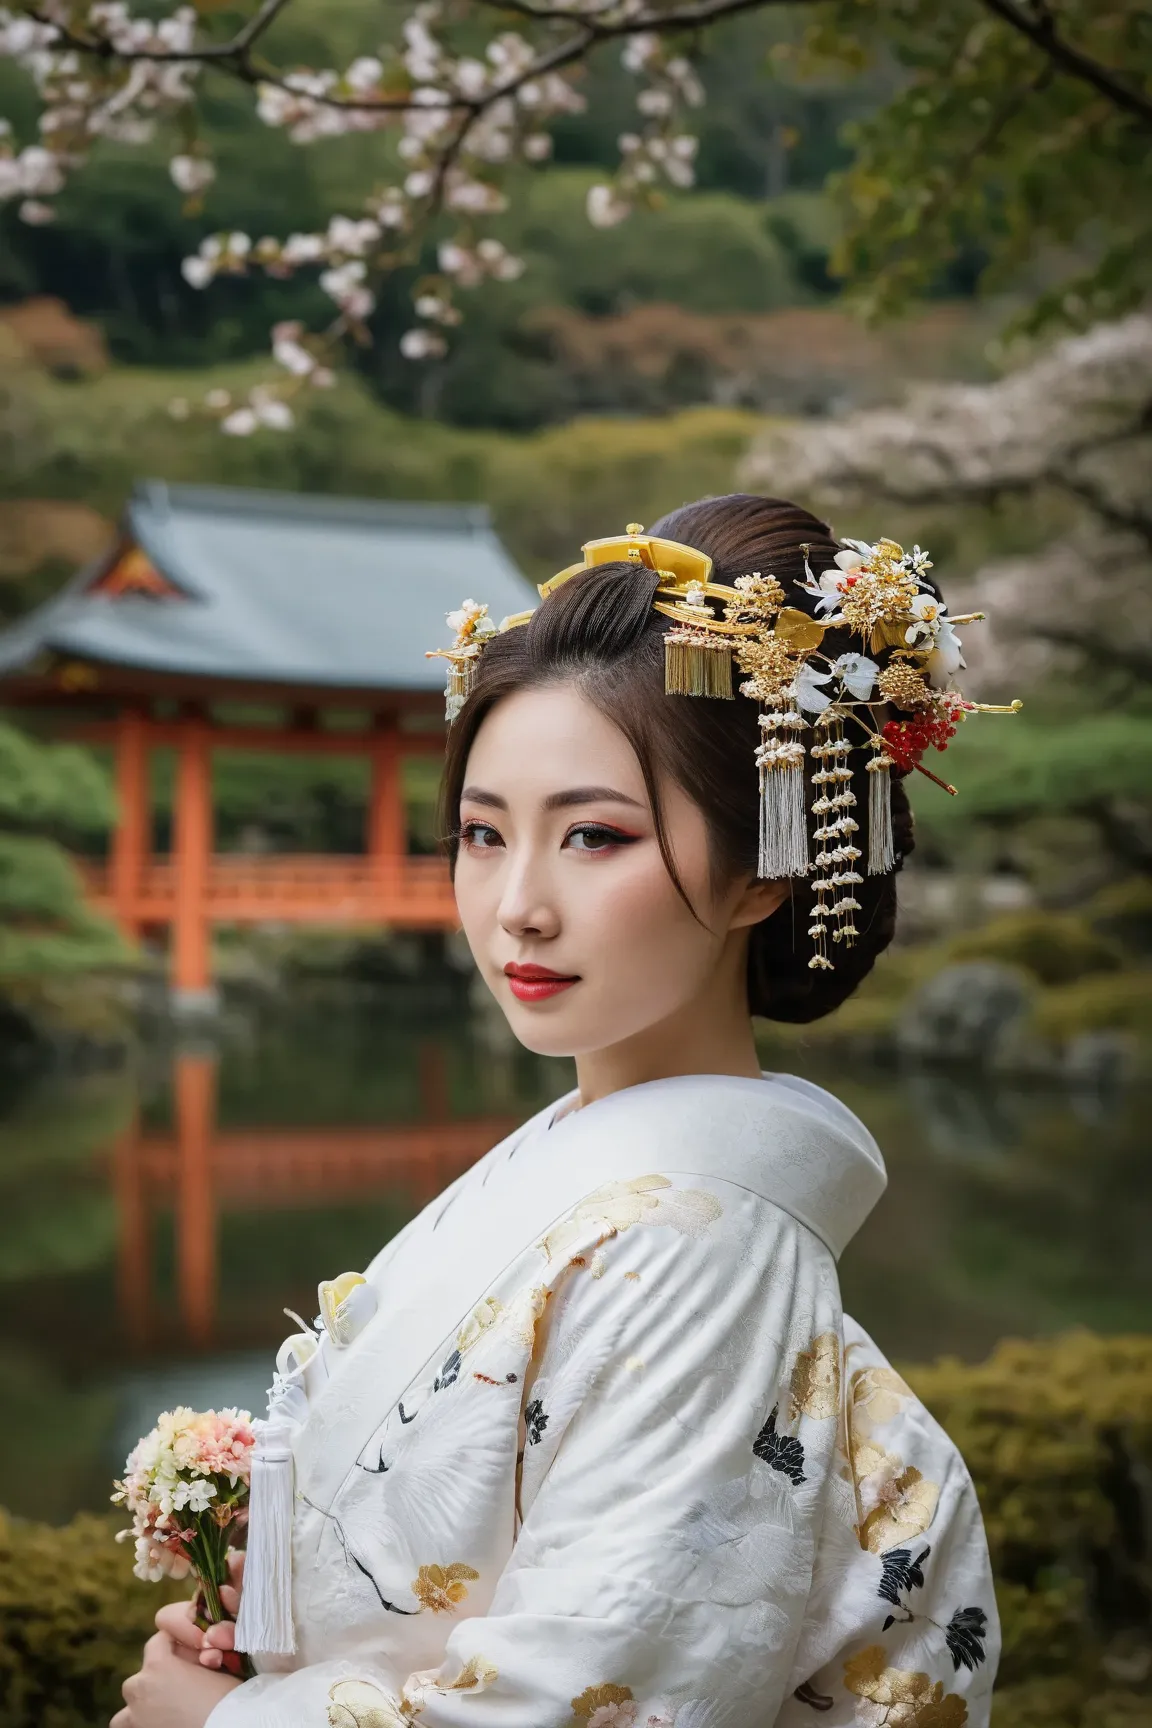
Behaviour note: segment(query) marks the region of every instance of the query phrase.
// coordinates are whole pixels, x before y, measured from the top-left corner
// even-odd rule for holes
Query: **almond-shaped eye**
[[[580,824],[567,832],[564,845],[575,851],[586,852],[603,852],[613,848],[633,844],[638,837],[609,826],[597,824]]]
[[[503,840],[497,829],[487,823],[473,821],[462,824],[460,835],[461,842],[466,848],[475,851],[500,849],[503,845]]]

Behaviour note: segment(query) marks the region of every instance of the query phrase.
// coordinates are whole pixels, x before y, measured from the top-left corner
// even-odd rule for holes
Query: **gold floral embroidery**
[[[452,1680],[446,1681],[439,1678],[439,1671],[426,1670],[409,1677],[404,1690],[404,1704],[408,1714],[404,1718],[405,1727],[422,1713],[429,1694],[434,1693],[444,1696],[452,1692],[481,1692],[498,1679],[498,1669],[481,1655],[473,1655]]]
[[[894,1370],[884,1364],[856,1370],[850,1380],[850,1400],[854,1418],[858,1426],[865,1420],[868,1426],[881,1425],[893,1419],[904,1405],[913,1395],[906,1383]]]
[[[637,1719],[637,1708],[630,1688],[609,1683],[589,1688],[572,1701],[572,1710],[577,1720],[588,1728],[632,1728]]]
[[[799,1353],[791,1377],[791,1410],[793,1422],[800,1414],[823,1421],[836,1415],[840,1407],[840,1341],[837,1333],[829,1331],[815,1337],[808,1349]]]
[[[495,1298],[484,1298],[473,1310],[461,1327],[457,1335],[457,1346],[461,1352],[468,1350],[476,1343],[483,1333],[495,1325],[503,1312],[503,1304]]]
[[[933,1682],[927,1673],[886,1667],[884,1647],[874,1644],[846,1661],[844,1677],[847,1689],[865,1702],[865,1708],[858,1712],[858,1719],[873,1728],[962,1728],[967,1720],[967,1707],[960,1695],[944,1693],[943,1681]]]
[[[479,1572],[464,1563],[453,1563],[446,1567],[435,1564],[422,1565],[410,1589],[424,1607],[434,1613],[449,1612],[467,1596],[467,1582],[479,1579]]]
[[[861,1545],[871,1553],[880,1554],[902,1543],[916,1539],[929,1527],[935,1514],[940,1492],[939,1486],[925,1478],[916,1466],[905,1466],[897,1455],[884,1453],[874,1468],[860,1478],[859,1486],[863,1500],[875,1502],[864,1518],[859,1531]]]
[[[651,1175],[607,1184],[585,1198],[556,1227],[542,1238],[539,1245],[549,1259],[560,1257],[579,1240],[590,1224],[601,1228],[601,1242],[637,1224],[663,1225],[690,1236],[699,1236],[721,1213],[722,1207],[714,1197],[700,1190],[675,1190],[667,1176]]]
[[[358,1680],[343,1680],[331,1685],[328,1696],[327,1720],[330,1728],[410,1728],[410,1718],[399,1704],[370,1682]]]
[[[508,1320],[516,1340],[531,1351],[535,1341],[537,1323],[547,1307],[551,1293],[545,1286],[537,1285],[520,1292],[510,1304],[508,1310]]]

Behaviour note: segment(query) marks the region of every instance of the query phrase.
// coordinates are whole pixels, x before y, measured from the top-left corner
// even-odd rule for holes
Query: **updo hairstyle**
[[[652,605],[658,584],[656,573],[629,561],[600,564],[570,579],[541,604],[529,623],[494,637],[481,652],[473,691],[449,734],[442,794],[442,825],[453,870],[457,858],[460,799],[469,752],[485,717],[502,698],[522,690],[570,681],[625,735],[641,766],[664,862],[684,899],[663,821],[659,782],[666,776],[678,784],[703,812],[708,828],[713,879],[717,888],[757,873],[759,788],[754,755],[760,740],[757,704],[741,695],[730,701],[665,695],[663,637],[671,625]],[[793,880],[789,899],[751,931],[748,960],[749,1012],[776,1021],[804,1024],[832,1012],[853,992],[894,937],[897,905],[895,872],[866,878],[857,888],[859,937],[853,947],[836,946],[832,971],[809,969],[812,890],[805,879]],[[713,558],[715,581],[726,584],[753,570],[778,577],[790,605],[811,612],[814,602],[802,590],[805,542],[816,575],[832,567],[838,547],[826,525],[798,506],[773,498],[736,494],[684,506],[660,519],[646,532],[693,546]],[[912,815],[900,777],[892,772],[892,812],[897,869],[913,847]],[[859,749],[849,757],[858,809],[868,810],[866,753]],[[831,658],[859,645],[834,631],[824,639]]]

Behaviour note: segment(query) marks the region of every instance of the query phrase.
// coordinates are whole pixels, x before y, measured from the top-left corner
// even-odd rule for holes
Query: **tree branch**
[[[119,49],[108,37],[80,35],[26,0],[19,9],[30,19],[56,32],[53,46],[126,66],[136,62],[209,65],[252,87],[263,82],[322,107],[351,112],[406,112],[415,107],[462,112],[474,119],[533,79],[578,61],[597,43],[648,33],[665,34],[697,29],[752,11],[797,4],[813,6],[821,0],[703,0],[671,10],[652,11],[607,21],[568,7],[536,7],[527,0],[478,0],[479,4],[535,22],[578,25],[578,34],[538,57],[518,75],[477,98],[447,97],[442,101],[414,103],[410,97],[348,97],[302,91],[292,81],[291,76],[255,62],[250,50],[292,0],[265,0],[256,16],[226,43],[204,43],[184,51],[162,48]]]
[[[981,0],[985,8],[1028,39],[1046,55],[1052,63],[1073,77],[1088,84],[1118,108],[1140,121],[1143,125],[1152,127],[1152,100],[1127,84],[1111,69],[1102,65],[1058,35],[1051,13],[1044,7],[1040,18],[1030,18],[1014,0]]]

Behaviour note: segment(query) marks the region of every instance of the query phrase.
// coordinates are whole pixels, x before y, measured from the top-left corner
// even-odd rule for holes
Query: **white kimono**
[[[494,1149],[413,1220],[368,1269],[367,1283],[332,1310],[318,1356],[275,1390],[295,1429],[291,1607],[297,1645],[216,1707],[214,1728],[743,1728],[986,1727],[1000,1638],[986,1544],[973,1485],[954,1446],[841,1305],[835,1260],[885,1188],[883,1161],[867,1129],[834,1098],[798,1078],[694,1076],[639,1085],[565,1116],[561,1100]]]

